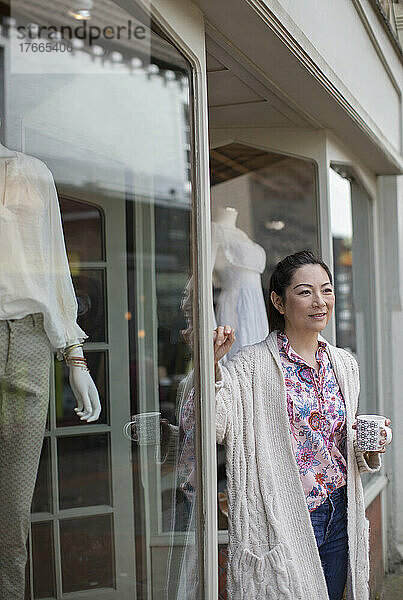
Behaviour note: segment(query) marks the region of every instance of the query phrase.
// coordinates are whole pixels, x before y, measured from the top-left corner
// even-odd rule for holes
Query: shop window
[[[180,51],[150,19],[144,8],[130,2],[130,13],[111,0],[94,2],[87,15],[77,14],[78,8],[57,0],[53,2],[18,2],[5,9],[0,40],[10,60],[1,65],[3,143],[25,161],[35,160],[47,177],[53,195],[55,182],[70,272],[78,305],[78,324],[89,337],[84,346],[90,372],[100,396],[103,412],[95,424],[80,420],[75,414],[76,398],[69,382],[69,368],[57,359],[52,361],[49,411],[33,500],[26,575],[26,600],[55,597],[142,600],[183,597],[181,589],[192,589],[194,599],[198,595],[199,545],[196,454],[198,397],[193,368],[193,349],[198,345],[197,330],[193,330],[192,225],[193,196],[191,179],[194,168],[193,133],[192,68]],[[34,193],[26,212],[30,214],[49,198]],[[89,39],[89,24],[102,30],[96,41]],[[18,34],[30,31],[29,39],[18,42]],[[81,26],[80,36],[69,33],[69,29]],[[124,428],[134,414],[134,427]],[[39,30],[46,39],[34,40]],[[37,214],[34,223],[41,223],[42,214]],[[59,37],[49,35],[56,27]]]
[[[319,253],[319,243],[317,203],[317,180],[316,167],[313,162],[236,143],[231,144],[210,150],[212,227],[214,316],[217,324],[234,326],[238,338],[230,353],[231,357],[240,347],[263,340],[268,333],[267,315],[269,279],[276,264],[287,255],[306,248]],[[220,599],[225,597],[226,550],[228,508],[226,488],[225,452],[223,447],[218,446],[218,498],[219,550]]]
[[[354,301],[353,270],[353,255],[352,244],[353,230],[350,182],[336,173],[332,168],[329,172],[330,184],[331,226],[333,249],[334,273],[334,283],[336,299],[335,310],[336,332],[336,344],[357,355],[356,321]]]
[[[317,219],[316,168],[312,162],[233,143],[211,150],[211,178],[212,228],[214,303],[214,310],[217,323],[233,325],[237,332],[237,339],[230,353],[231,357],[241,346],[260,341],[268,332],[267,314],[269,278],[276,264],[288,254],[308,248],[318,253],[319,247]],[[232,250],[223,250],[231,244]]]
[[[330,191],[331,227],[333,244],[335,296],[336,344],[352,353],[357,358],[360,368],[360,389],[359,413],[377,413],[376,391],[375,332],[375,307],[372,208],[371,201],[366,192],[349,169],[341,166],[336,166],[329,171]]]

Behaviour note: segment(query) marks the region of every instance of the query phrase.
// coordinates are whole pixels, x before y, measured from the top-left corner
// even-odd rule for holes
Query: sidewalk
[[[380,596],[376,596],[375,600],[403,600],[403,574],[390,574],[385,577],[383,588],[382,592]]]

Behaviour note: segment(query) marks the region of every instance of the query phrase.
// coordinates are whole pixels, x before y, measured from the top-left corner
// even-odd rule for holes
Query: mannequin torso
[[[235,208],[229,207],[221,208],[223,207],[218,207],[215,212],[215,218],[214,222],[226,229],[235,243],[253,243],[245,232],[235,226],[238,216],[238,212]],[[221,245],[215,243],[215,237],[213,233],[212,246],[213,244],[213,268],[217,275],[221,269],[226,268],[227,261]]]
[[[2,303],[1,319],[20,319],[30,313],[43,312],[40,304],[33,304],[33,287],[42,288],[42,280],[36,277],[35,263],[31,266],[32,257],[43,256],[42,248],[36,247],[35,239],[58,240],[57,248],[52,246],[49,253],[52,257],[57,253],[59,265],[65,265],[62,269],[58,266],[58,274],[63,269],[66,284],[61,294],[64,301],[68,299],[73,307],[72,320],[77,331],[69,338],[69,346],[79,342],[73,336],[84,334],[76,323],[74,313],[75,296],[67,260],[60,218],[47,219],[49,212],[39,218],[39,212],[49,203],[53,214],[60,213],[52,176],[45,164],[38,160],[19,152],[15,152],[0,144],[0,224],[3,238],[1,261],[3,272],[2,283],[0,287]],[[79,366],[69,364],[70,382],[77,404],[76,412],[81,420],[94,421],[98,419],[101,409],[99,397],[96,387],[88,371]],[[42,267],[43,273],[53,275],[55,271],[54,265],[45,263]],[[83,357],[82,347],[76,347],[74,356]],[[24,239],[29,239],[34,247],[27,249],[24,244]],[[17,306],[25,305],[19,314],[13,313]],[[21,279],[27,270],[23,287],[18,283]],[[13,265],[13,271],[7,270],[4,265]],[[32,176],[27,178],[26,173],[30,167]],[[5,302],[9,297],[13,298],[13,302]],[[20,231],[24,232],[23,236],[19,236]],[[49,277],[52,281],[57,278]]]
[[[268,332],[268,324],[261,283],[261,274],[265,268],[266,257],[264,249],[250,239],[248,235],[236,226],[238,213],[233,207],[219,208],[215,210],[215,220],[212,225],[213,282],[220,291],[215,303],[215,314],[218,325],[231,325],[236,331],[237,338],[227,358],[235,354],[240,347],[257,342],[265,338]]]

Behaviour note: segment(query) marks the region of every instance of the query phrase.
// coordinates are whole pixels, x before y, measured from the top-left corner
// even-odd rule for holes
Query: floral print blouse
[[[319,341],[316,356],[319,367],[319,373],[293,350],[285,333],[278,333],[277,339],[286,386],[287,404],[292,445],[306,498],[309,511],[312,512],[326,500],[329,493],[346,484],[346,423],[345,404],[328,355],[325,342]]]

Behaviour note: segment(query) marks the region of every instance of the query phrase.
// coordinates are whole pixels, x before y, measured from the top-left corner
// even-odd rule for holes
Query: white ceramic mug
[[[142,413],[132,416],[132,420],[124,425],[123,431],[127,438],[136,442],[142,446],[151,445],[159,447],[160,443],[160,428],[161,412],[148,412],[146,413]]]
[[[357,416],[357,445],[360,450],[365,451],[378,451],[383,449],[386,445],[391,443],[392,439],[392,430],[384,424],[386,419],[384,416],[374,415],[361,415]],[[386,432],[386,437],[381,433]]]

